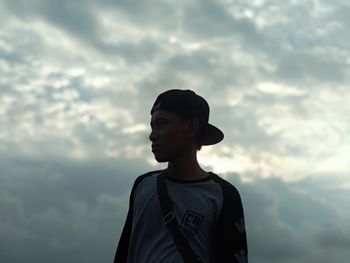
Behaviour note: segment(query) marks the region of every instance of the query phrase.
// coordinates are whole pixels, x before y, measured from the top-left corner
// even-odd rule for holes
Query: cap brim
[[[211,145],[216,144],[223,140],[224,136],[223,132],[221,130],[214,126],[208,123],[201,133],[200,140],[199,140],[202,145]]]

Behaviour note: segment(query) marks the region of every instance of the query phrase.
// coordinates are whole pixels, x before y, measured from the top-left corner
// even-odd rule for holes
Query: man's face
[[[152,151],[155,155],[155,159],[159,162],[165,162],[169,161],[174,160],[188,150],[191,145],[188,137],[189,125],[187,121],[181,119],[181,117],[175,113],[165,111],[161,110],[156,110],[152,115],[151,121],[151,125],[152,131],[148,138],[152,141]]]

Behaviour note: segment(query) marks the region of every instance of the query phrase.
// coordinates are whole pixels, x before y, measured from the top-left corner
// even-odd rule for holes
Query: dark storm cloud
[[[67,30],[73,35],[87,39],[89,39],[94,36],[98,30],[98,25],[93,14],[93,10],[89,1],[66,1],[54,0],[46,1],[38,0],[29,2],[21,0],[16,0],[14,1],[5,1],[6,7],[14,14],[24,20],[29,22],[34,21],[39,18],[43,18],[49,22],[54,24]]]
[[[308,187],[300,183],[288,184],[276,178],[257,180],[251,183],[246,184],[242,184],[234,174],[227,177],[240,191],[245,210],[246,223],[247,227],[248,241],[252,252],[251,259],[257,262],[318,262],[314,259],[329,258],[330,249],[339,255],[334,258],[340,260],[346,255],[349,242],[350,225],[343,221],[344,215],[339,213],[335,201],[335,195],[329,193],[327,200],[324,200],[322,195],[313,194]],[[340,204],[345,204],[347,200],[343,199]],[[349,214],[344,217],[348,218]]]
[[[7,259],[13,262],[29,262],[44,261],[59,262],[63,260],[67,262],[109,262],[113,258],[116,244],[125,219],[131,186],[136,176],[151,169],[140,160],[98,160],[74,161],[65,159],[16,157],[10,158],[3,156],[1,160],[1,193],[0,242],[3,248],[0,259],[3,263]],[[329,193],[327,200],[312,192],[307,184],[288,184],[277,178],[259,179],[247,184],[242,182],[238,174],[226,174],[226,178],[239,189],[243,201],[251,260],[258,262],[317,262],[313,259],[325,257],[329,248],[338,253],[338,259],[344,256],[349,243],[348,235],[350,227],[342,218],[349,218],[349,214],[341,217],[333,203],[333,194]]]
[[[278,63],[278,70],[276,74],[280,79],[289,83],[298,83],[301,79],[305,79],[311,78],[315,81],[342,82],[344,77],[346,66],[343,62],[337,61],[331,58],[320,57],[314,54],[302,53],[295,52],[287,54],[280,56]],[[315,88],[317,87],[306,87],[309,89]]]
[[[277,68],[276,72],[269,73],[260,68],[257,75],[251,76],[247,73],[239,76],[246,79],[257,78],[264,74],[273,79],[294,83],[310,79],[334,82],[340,82],[344,77],[345,64],[338,61],[331,52],[326,50],[326,54],[319,54],[312,51],[321,43],[317,41],[309,41],[308,29],[312,26],[301,27],[301,22],[291,21],[287,26],[281,25],[285,30],[276,31],[276,26],[271,28],[275,35],[269,32],[270,28],[264,29],[259,29],[252,19],[234,17],[229,11],[230,5],[225,5],[219,1],[167,2],[158,2],[158,6],[148,1],[138,2],[130,1],[104,1],[100,2],[90,1],[35,1],[33,5],[23,1],[5,1],[8,9],[22,19],[27,19],[29,23],[39,17],[69,33],[72,37],[81,40],[81,45],[91,45],[100,51],[116,58],[119,57],[131,63],[148,61],[153,62],[156,57],[167,52],[160,47],[170,44],[163,42],[159,43],[159,39],[150,37],[142,38],[136,42],[131,39],[124,38],[122,43],[107,43],[103,34],[103,26],[93,13],[98,10],[102,13],[105,7],[117,12],[114,17],[116,21],[126,18],[128,28],[135,28],[144,27],[145,32],[157,28],[159,36],[170,37],[180,34],[194,41],[207,43],[212,39],[229,39],[228,44],[244,48],[245,52],[266,56]],[[302,16],[300,20],[312,21],[305,6],[284,4],[280,6],[281,15],[290,13],[289,8],[293,10],[293,14]],[[186,63],[187,58],[180,54],[170,59]],[[230,49],[224,50],[229,54],[233,54],[238,51]],[[116,31],[117,32],[106,32],[110,35],[124,33]],[[270,12],[263,9],[259,9],[259,13]],[[203,65],[203,75],[208,69]],[[276,33],[280,35],[279,39],[275,38]],[[329,19],[334,19],[334,17],[325,17]],[[319,40],[324,43],[323,39]]]
[[[112,260],[120,228],[119,224],[124,220],[124,213],[127,208],[130,189],[134,179],[147,165],[141,160],[136,161],[97,159],[86,161],[73,161],[68,159],[47,157],[38,159],[25,157],[18,157],[9,158],[2,154],[1,163],[2,170],[0,177],[0,208],[1,212],[0,221],[0,241],[2,249],[0,255],[0,262],[34,262],[39,261],[64,262],[107,262]]]

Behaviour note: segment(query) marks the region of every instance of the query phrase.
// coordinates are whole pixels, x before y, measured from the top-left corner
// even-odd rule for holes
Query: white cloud
[[[270,93],[281,96],[297,96],[304,95],[306,92],[297,87],[289,86],[284,86],[286,85],[270,82],[264,82],[258,84],[257,89],[261,91],[261,92]]]

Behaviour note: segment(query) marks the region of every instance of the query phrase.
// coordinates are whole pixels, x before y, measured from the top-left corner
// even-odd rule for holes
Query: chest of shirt
[[[167,185],[170,199],[173,205],[174,212],[178,223],[185,235],[189,237],[197,235],[204,235],[214,226],[222,207],[222,193],[220,188],[217,184],[210,182],[187,184],[175,183],[167,180]],[[156,189],[156,182],[155,178],[146,178],[149,180],[144,180],[138,187],[135,192],[134,209],[134,224],[148,223],[155,224],[163,224],[159,202]]]

